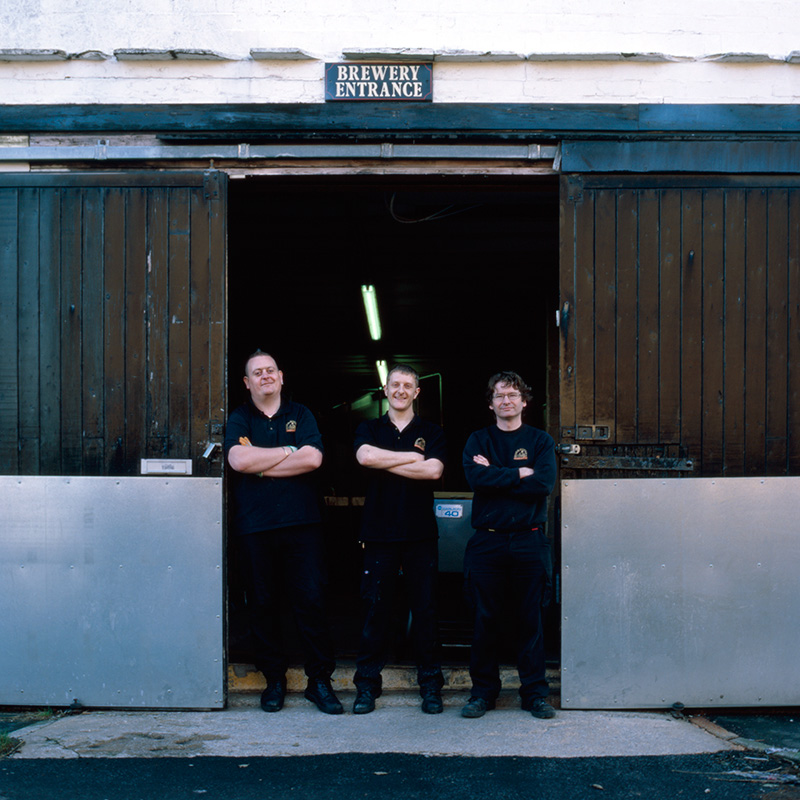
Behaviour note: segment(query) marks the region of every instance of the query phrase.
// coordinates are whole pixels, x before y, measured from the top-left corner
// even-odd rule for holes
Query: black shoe
[[[376,696],[372,689],[368,688],[359,688],[353,706],[353,714],[365,714],[370,713],[375,710],[375,702]]]
[[[316,704],[321,712],[334,715],[343,713],[344,709],[334,693],[328,681],[317,679],[319,680],[310,680],[304,694],[305,698]]]
[[[483,716],[487,711],[495,709],[495,701],[489,701],[483,698],[477,697],[470,697],[467,703],[462,709],[461,713],[462,717],[471,718],[478,718]]]
[[[535,717],[543,719],[550,719],[556,716],[555,710],[544,698],[536,698],[523,705],[523,709],[528,711]]]
[[[422,698],[421,708],[424,713],[431,714],[435,714],[442,713],[443,709],[443,704],[440,690],[435,688],[426,689],[421,692]]]
[[[269,682],[266,688],[261,695],[261,708],[266,712],[275,712],[279,711],[283,708],[286,692],[286,685],[285,681],[280,680],[272,682]]]

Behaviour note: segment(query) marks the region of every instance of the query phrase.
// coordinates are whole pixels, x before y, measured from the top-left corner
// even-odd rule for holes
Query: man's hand
[[[317,469],[321,463],[321,452],[310,446],[302,448],[305,452],[298,458],[299,449],[293,445],[287,445],[271,447],[262,447],[254,446],[247,436],[240,436],[238,445],[233,445],[228,454],[228,462],[235,471],[262,477],[288,477]],[[281,471],[275,471],[279,466]]]
[[[356,459],[362,466],[373,469],[381,469],[388,470],[394,467],[424,462],[425,458],[423,454],[417,451],[393,451],[380,448],[374,445],[362,444],[356,452]]]
[[[388,472],[408,478],[418,480],[438,480],[441,476],[443,472],[444,466],[443,462],[436,458],[424,459],[421,460],[388,468]]]
[[[478,454],[473,457],[473,462],[481,466],[487,467],[491,465],[489,461],[485,456]],[[534,475],[534,469],[527,467],[520,467],[519,470],[520,479],[522,479]]]

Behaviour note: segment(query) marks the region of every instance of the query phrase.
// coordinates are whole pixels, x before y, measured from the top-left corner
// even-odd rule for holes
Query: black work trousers
[[[436,585],[438,573],[438,541],[433,538],[418,541],[400,542],[364,542],[361,594],[364,608],[364,619],[354,681],[357,689],[369,688],[377,697],[380,693],[382,683],[381,672],[387,661],[396,622],[393,617],[394,604],[401,570],[404,579],[411,615],[411,635],[412,651],[417,665],[418,683],[422,691],[441,688],[444,682],[437,656]]]
[[[288,666],[281,633],[281,614],[283,608],[290,608],[299,632],[305,656],[305,671],[309,679],[329,679],[335,667],[334,651],[329,631],[324,602],[325,575],[321,526],[315,524],[282,528],[241,536],[238,542],[250,626],[256,649],[255,665],[269,681],[284,679]]]
[[[499,657],[501,633],[510,600],[518,620],[518,640],[517,663],[521,685],[519,691],[523,704],[534,699],[548,697],[548,687],[545,675],[545,656],[542,626],[542,606],[551,571],[550,543],[540,527],[531,531],[504,533],[478,529],[467,543],[464,564],[466,597],[473,610],[474,630],[470,661],[470,674],[472,682],[472,696],[494,701],[500,692]]]

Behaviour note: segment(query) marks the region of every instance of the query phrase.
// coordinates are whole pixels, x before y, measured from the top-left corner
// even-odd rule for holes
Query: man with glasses
[[[522,413],[530,398],[530,389],[516,372],[500,372],[490,378],[487,390],[488,405],[495,417],[495,424],[471,434],[464,449],[463,464],[468,483],[473,490],[472,526],[476,531],[467,544],[464,563],[466,594],[473,610],[474,630],[470,661],[471,695],[461,714],[466,718],[477,718],[494,708],[501,686],[499,674],[499,649],[507,601],[512,600],[519,641],[517,661],[522,708],[536,717],[546,719],[556,715],[548,701],[541,610],[549,593],[551,570],[550,548],[544,530],[547,514],[547,500],[556,480],[555,444],[547,433],[522,423]]]

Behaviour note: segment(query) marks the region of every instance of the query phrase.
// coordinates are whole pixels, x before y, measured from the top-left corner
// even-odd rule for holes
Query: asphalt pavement
[[[407,754],[343,754],[288,758],[271,758],[51,759],[26,759],[0,762],[0,795],[7,800],[205,800],[342,800],[346,798],[393,800],[568,800],[596,799],[699,800],[796,800],[798,787],[778,780],[790,776],[752,765],[740,754],[729,752],[684,756],[558,759],[506,757],[429,757]]]

